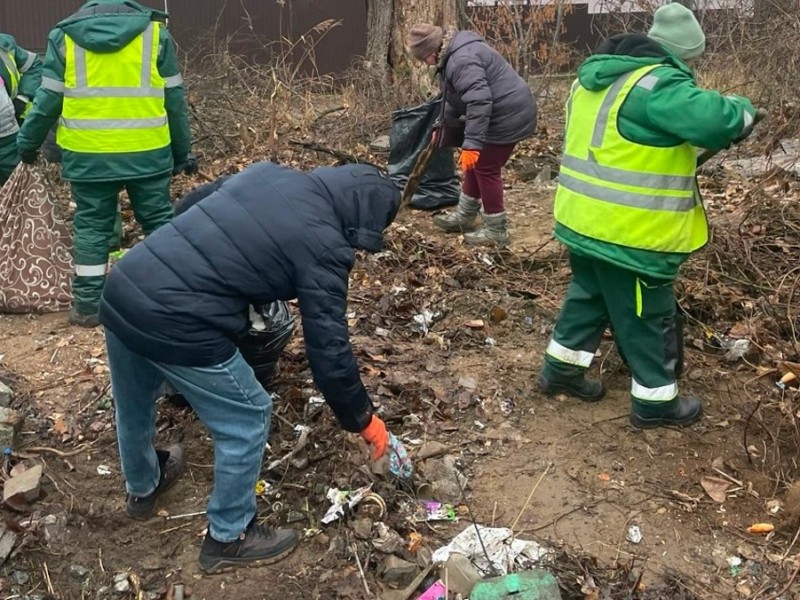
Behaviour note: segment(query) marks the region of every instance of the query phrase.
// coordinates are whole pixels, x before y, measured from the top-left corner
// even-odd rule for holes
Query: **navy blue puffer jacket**
[[[228,360],[236,350],[234,340],[248,328],[247,307],[297,298],[302,319],[306,351],[316,383],[345,429],[358,432],[370,421],[371,403],[363,386],[349,340],[346,316],[349,272],[355,260],[355,248],[375,252],[383,245],[383,230],[394,220],[401,196],[395,186],[374,167],[362,165],[320,168],[308,174],[270,163],[258,163],[225,181],[219,189],[132,248],[109,274],[101,302],[99,320],[131,350],[154,361],[187,366],[211,366]]]

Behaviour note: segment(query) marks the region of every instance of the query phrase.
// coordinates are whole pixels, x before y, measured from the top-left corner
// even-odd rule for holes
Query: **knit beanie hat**
[[[661,7],[655,12],[652,26],[648,33],[649,37],[662,45],[682,60],[691,60],[701,55],[705,49],[705,36],[699,23],[691,10],[678,3],[671,3]]]
[[[424,60],[429,56],[440,50],[443,40],[444,33],[442,27],[426,24],[416,24],[410,30],[407,37],[407,45],[413,57],[419,60]]]

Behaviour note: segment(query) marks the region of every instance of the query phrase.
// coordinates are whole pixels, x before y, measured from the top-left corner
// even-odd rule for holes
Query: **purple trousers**
[[[484,214],[496,214],[504,211],[503,192],[503,183],[501,173],[501,169],[508,161],[514,149],[516,144],[500,145],[486,144],[480,152],[480,157],[474,169],[464,172],[462,180],[462,192],[468,196],[482,200]]]

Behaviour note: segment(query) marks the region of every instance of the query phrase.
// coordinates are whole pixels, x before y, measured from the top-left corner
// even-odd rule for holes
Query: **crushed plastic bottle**
[[[413,464],[403,444],[394,434],[389,433],[389,470],[395,476],[404,479],[412,478],[413,470]]]

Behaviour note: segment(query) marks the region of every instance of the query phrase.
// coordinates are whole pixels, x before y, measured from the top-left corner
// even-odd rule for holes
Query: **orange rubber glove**
[[[389,434],[383,421],[378,417],[373,415],[371,421],[361,433],[362,438],[373,447],[372,452],[372,460],[376,461],[383,457],[387,450],[389,445]]]
[[[462,150],[460,155],[459,162],[459,166],[463,173],[475,168],[480,156],[480,151],[476,150]]]

